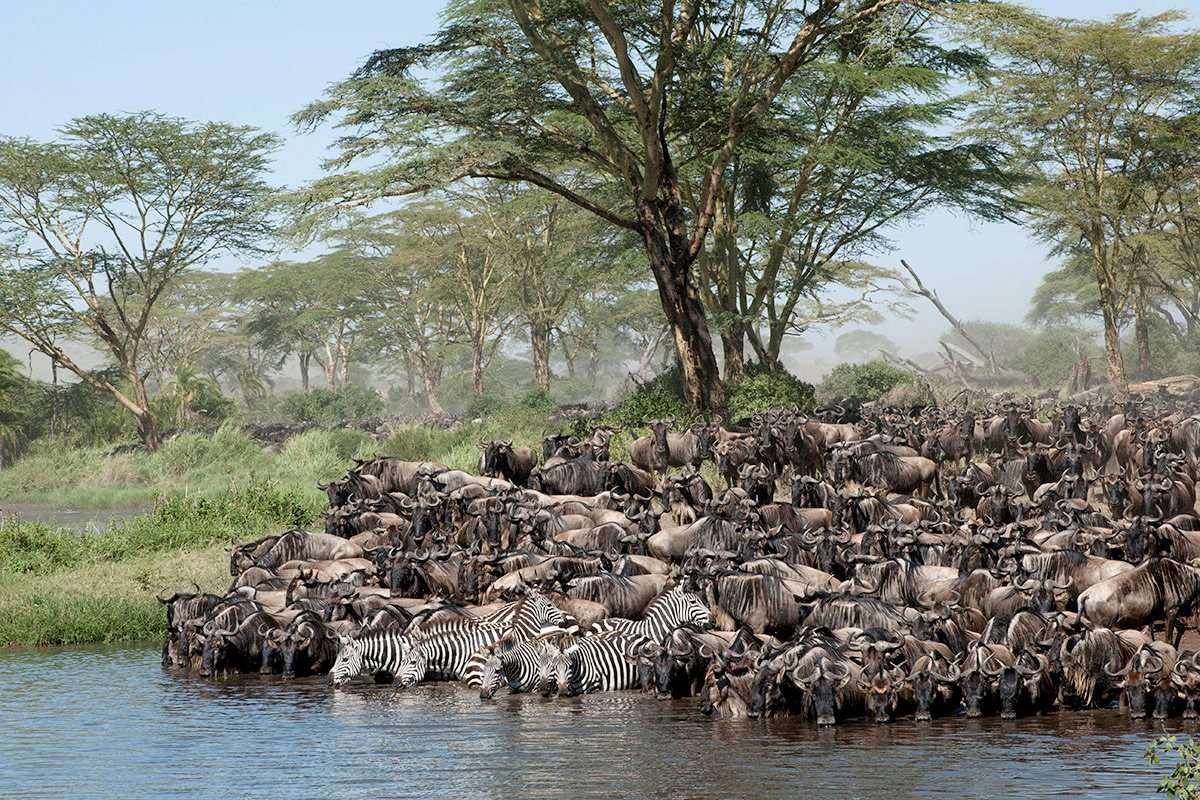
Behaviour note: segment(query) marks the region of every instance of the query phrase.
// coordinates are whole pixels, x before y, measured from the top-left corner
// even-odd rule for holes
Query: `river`
[[[1057,714],[1011,722],[949,718],[923,724],[902,720],[892,724],[850,723],[826,730],[790,720],[715,722],[700,715],[693,700],[662,702],[627,692],[558,700],[513,695],[482,703],[473,692],[453,685],[429,685],[405,692],[365,684],[335,691],[318,678],[289,682],[256,676],[213,682],[174,676],[161,671],[157,649],[94,647],[0,652],[0,798],[380,798],[737,798],[926,798],[1151,797],[1163,768],[1149,767],[1142,758],[1147,742],[1162,726],[1130,722],[1114,711]],[[1193,731],[1196,726],[1171,719],[1168,731]]]

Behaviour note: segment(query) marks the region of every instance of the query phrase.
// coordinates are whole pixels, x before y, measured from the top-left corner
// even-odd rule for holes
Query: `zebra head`
[[[567,614],[552,604],[546,595],[536,590],[530,590],[524,597],[514,617],[513,626],[523,638],[529,638],[549,629],[566,626],[569,620]]]
[[[480,699],[492,699],[507,677],[503,656],[494,649],[490,649],[484,662],[481,671],[479,693]]]
[[[396,676],[396,681],[401,688],[410,688],[418,684],[425,676],[428,666],[428,657],[425,644],[421,644],[411,648],[402,661]]]
[[[713,618],[710,610],[698,594],[680,589],[680,622],[693,624],[702,629],[710,628],[713,624]]]
[[[555,650],[547,659],[553,679],[553,683],[557,688],[557,696],[573,697],[581,692],[576,679],[576,665],[580,656],[578,643],[563,650]],[[543,682],[543,695],[548,695],[548,684]]]
[[[339,652],[330,673],[330,680],[335,687],[341,687],[346,685],[356,676],[362,672],[364,664],[364,656],[362,642],[348,636],[339,636]]]

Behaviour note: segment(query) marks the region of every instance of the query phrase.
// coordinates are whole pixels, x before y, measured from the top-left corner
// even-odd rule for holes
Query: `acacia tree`
[[[401,364],[409,377],[420,381],[422,394],[431,411],[438,414],[445,413],[437,393],[449,361],[459,348],[455,340],[457,330],[454,312],[443,291],[445,255],[442,248],[423,235],[422,222],[424,214],[421,208],[414,206],[399,211],[363,220],[336,232],[338,238],[364,255],[364,294],[372,310],[363,322],[371,350],[377,355],[377,361]]]
[[[888,247],[886,230],[942,203],[988,219],[1004,218],[1012,212],[1011,190],[1017,179],[1003,168],[1003,155],[995,146],[934,133],[952,123],[963,103],[946,93],[951,81],[972,78],[987,64],[983,55],[969,48],[948,48],[937,43],[930,13],[899,7],[879,14],[795,73],[780,92],[775,108],[730,164],[718,202],[712,237],[700,261],[707,302],[715,313],[722,338],[727,380],[740,374],[747,335],[760,363],[777,366],[784,337],[802,332],[813,324],[872,318],[871,306],[896,285],[893,273],[864,263],[863,259]],[[849,289],[859,300],[830,303],[825,296],[831,287]]]
[[[218,353],[225,351],[236,338],[236,316],[230,313],[231,294],[235,276],[230,273],[197,271],[181,276],[161,297],[156,312],[147,326],[142,354],[145,360],[145,369],[160,388],[166,385],[172,375],[184,368],[203,370],[212,381],[219,380]]]
[[[915,0],[738,0],[719,4],[695,0],[662,0],[620,5],[601,0],[571,0],[544,5],[540,0],[482,0],[449,5],[443,28],[429,45],[376,52],[354,75],[296,117],[303,128],[334,119],[343,132],[332,166],[346,171],[311,186],[299,199],[309,208],[353,205],[384,196],[411,194],[467,177],[533,183],[640,237],[673,339],[687,399],[695,409],[720,409],[723,395],[707,320],[692,268],[711,230],[729,163],[763,122],[795,72],[890,7],[916,5]],[[564,184],[559,177],[568,168],[591,178],[581,187]],[[694,173],[695,203],[685,201],[682,174]],[[349,169],[367,158],[374,164],[358,172]]]
[[[354,358],[361,328],[369,306],[362,278],[364,267],[363,258],[350,247],[339,247],[309,262],[278,262],[239,274],[236,295],[248,310],[247,329],[265,344],[275,342],[298,357],[303,390],[309,390],[311,365],[315,361],[323,370],[325,386],[334,390],[347,382],[349,367]]]
[[[533,378],[534,384],[549,390],[551,374],[551,354],[555,332],[582,303],[589,302],[594,291],[602,287],[619,292],[630,280],[630,264],[624,253],[631,237],[601,224],[596,218],[549,191],[512,184],[492,184],[471,198],[459,198],[482,218],[495,235],[492,241],[511,270],[512,312],[526,324],[529,334]]]
[[[1120,345],[1119,322],[1128,303],[1139,301],[1136,290],[1142,281],[1130,239],[1138,230],[1138,205],[1154,179],[1158,132],[1192,113],[1200,66],[1200,35],[1173,30],[1182,17],[1177,12],[1146,17],[1125,13],[1105,22],[1046,18],[1014,7],[996,6],[979,16],[978,34],[998,51],[1001,63],[976,118],[980,129],[1015,153],[1036,180],[1027,195],[1038,231],[1062,255],[1084,250],[1097,288],[1109,382],[1118,402],[1128,398],[1128,380]]]
[[[111,395],[136,418],[140,439],[149,450],[158,448],[158,434],[147,394],[144,344],[161,298],[180,276],[220,255],[257,252],[271,229],[263,201],[269,189],[262,179],[277,138],[248,128],[216,123],[198,124],[150,113],[121,116],[99,115],[76,119],[63,129],[61,141],[44,143],[23,139],[0,140],[0,229],[10,240],[0,257],[0,331],[15,335],[88,384]],[[61,343],[69,337],[95,339],[119,369],[125,385],[104,373],[84,368],[66,353]]]

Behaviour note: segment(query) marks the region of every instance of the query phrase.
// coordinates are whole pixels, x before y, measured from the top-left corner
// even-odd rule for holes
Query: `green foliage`
[[[382,413],[385,407],[384,399],[375,388],[354,385],[347,385],[336,390],[326,389],[315,389],[307,393],[297,393],[286,396],[281,407],[282,412],[295,421],[320,424],[331,424],[347,420],[361,419]]]
[[[295,490],[286,490],[271,482],[261,481],[230,488],[226,493],[211,496],[179,494],[161,498],[150,513],[114,525],[106,532],[88,535],[43,524],[7,521],[0,528],[0,574],[28,574],[45,575],[90,564],[119,561],[142,555],[184,548],[193,548],[236,539],[240,541],[261,530],[311,526],[319,519],[321,508],[320,496],[315,493],[306,496]]]
[[[1156,737],[1147,748],[1145,758],[1151,765],[1160,766],[1165,759],[1173,762],[1171,772],[1160,780],[1157,791],[1177,800],[1197,800],[1200,796],[1200,746],[1191,738],[1184,742],[1173,735]]]
[[[731,420],[745,419],[756,413],[770,409],[798,407],[803,410],[810,410],[814,402],[814,387],[785,371],[748,370],[746,375],[726,389],[726,401],[728,414]]]
[[[841,397],[852,397],[861,398],[866,402],[875,401],[898,385],[911,382],[911,376],[908,372],[879,361],[873,361],[860,364],[841,364],[834,368],[818,387],[817,396],[823,401]]]
[[[679,427],[691,422],[692,415],[684,402],[680,374],[677,366],[672,366],[649,381],[639,386],[630,396],[603,415],[603,422],[619,430],[634,430],[642,427],[645,420],[655,419],[673,419]]]
[[[0,467],[4,466],[26,449],[33,440],[44,432],[47,419],[46,408],[50,401],[50,393],[44,385],[26,378],[21,374],[19,361],[5,351],[0,349]]]
[[[539,411],[549,413],[553,412],[556,408],[556,404],[552,398],[549,390],[539,386],[535,386],[528,391],[520,401],[520,406],[531,411]]]
[[[1082,332],[1064,328],[1052,328],[1037,333],[1020,354],[1011,364],[1031,377],[1039,387],[1055,389],[1062,387],[1070,378],[1073,369],[1078,360],[1076,350],[1077,341],[1088,343],[1092,337]],[[1089,347],[1097,374],[1102,368],[1102,355],[1093,347]]]

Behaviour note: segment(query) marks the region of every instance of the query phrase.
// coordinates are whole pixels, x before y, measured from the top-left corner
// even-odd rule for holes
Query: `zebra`
[[[644,636],[616,631],[574,639],[565,649],[557,650],[543,663],[541,673],[543,695],[548,694],[551,674],[560,697],[600,691],[616,691],[641,687],[641,673],[635,656],[644,648],[656,644]]]
[[[469,659],[463,674],[463,681],[469,687],[479,689],[480,699],[491,699],[502,685],[507,685],[511,693],[523,693],[540,689],[544,674],[543,665],[557,651],[543,637],[518,643],[500,641],[495,646],[480,650]],[[554,632],[566,632],[561,629]]]
[[[461,630],[441,633],[420,639],[408,651],[395,674],[398,684],[404,688],[410,688],[428,677],[449,680],[461,680],[470,657],[482,649],[496,644],[506,632],[506,628],[488,624],[479,624]]]
[[[514,638],[521,641],[538,635],[540,630],[549,626],[565,626],[569,621],[567,615],[552,604],[546,596],[540,592],[532,590],[519,600],[511,602],[482,617],[473,616],[468,609],[462,609],[462,615],[448,620],[440,621],[426,627],[418,627],[415,621],[409,632],[423,637],[464,631],[480,626],[512,628]]]
[[[548,631],[560,629],[570,621],[567,615],[551,603],[544,594],[534,591],[527,594],[511,608],[506,607],[476,623],[454,630],[423,637],[412,647],[396,675],[398,683],[405,688],[413,686],[430,676],[447,680],[460,680],[464,675],[469,661],[481,649],[494,646],[503,638],[509,643],[522,643]]]
[[[660,595],[649,604],[641,620],[635,621],[622,618],[609,618],[597,621],[591,628],[594,633],[621,631],[631,634],[645,636],[655,642],[661,642],[663,638],[681,625],[689,624],[704,629],[712,626],[711,611],[696,593],[686,591],[680,586]]]
[[[353,637],[339,636],[339,652],[330,673],[330,680],[335,687],[342,687],[364,672],[370,672],[382,677],[396,675],[413,645],[412,639],[395,631],[384,630],[380,631],[365,631]]]

